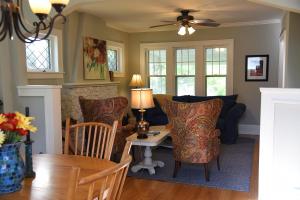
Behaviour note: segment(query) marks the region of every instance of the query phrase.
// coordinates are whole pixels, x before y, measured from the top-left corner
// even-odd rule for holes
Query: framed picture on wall
[[[106,75],[108,72],[107,62],[107,58],[106,41],[93,38],[89,37],[84,37],[83,52],[83,59],[84,75],[84,79],[102,80],[106,80]]]
[[[268,81],[268,77],[269,59],[269,55],[247,55],[246,58],[245,78],[245,81]]]

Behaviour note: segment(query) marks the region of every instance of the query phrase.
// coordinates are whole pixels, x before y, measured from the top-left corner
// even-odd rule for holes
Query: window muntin
[[[194,49],[176,49],[176,93],[178,96],[187,95],[195,95],[195,81],[196,69],[195,56],[196,50]]]
[[[32,43],[27,43],[25,44],[26,52],[26,57],[27,71],[34,72],[54,72],[55,70],[54,64],[53,61],[53,56],[51,52],[52,45],[50,39],[46,39],[44,40],[36,41]]]
[[[151,89],[153,89],[153,93],[156,94],[165,94],[166,92],[166,81],[167,61],[166,54],[167,56],[166,50],[162,49],[163,50],[149,50],[148,53],[148,62],[149,80],[149,84]]]
[[[227,48],[219,47],[213,47],[209,48],[205,48],[205,69],[206,95],[209,96],[222,96],[226,95],[227,75]]]

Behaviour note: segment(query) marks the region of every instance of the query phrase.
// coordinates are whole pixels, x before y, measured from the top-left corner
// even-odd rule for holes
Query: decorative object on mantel
[[[22,136],[26,136],[29,131],[35,132],[38,129],[32,125],[31,126],[32,117],[27,117],[22,114],[18,112],[12,113],[0,114],[0,194],[3,194],[17,191],[21,189],[21,183],[24,177],[24,163],[21,157],[20,158],[19,150],[21,143]]]
[[[115,81],[114,80],[114,72],[113,71],[109,71],[109,77],[111,82]]]
[[[135,109],[139,109],[139,111],[141,114],[141,118],[139,122],[137,124],[137,128],[138,138],[141,139],[147,138],[147,133],[149,130],[149,124],[148,122],[144,120],[144,114],[146,111],[145,109],[154,107],[153,97],[152,93],[152,89],[148,88],[141,88],[139,89],[131,89],[131,107]]]
[[[269,55],[247,55],[246,57],[245,76],[245,81],[268,81],[268,77],[269,59]]]
[[[11,40],[13,40],[13,31],[21,41],[25,43],[31,43],[38,40],[42,40],[47,38],[51,33],[54,26],[54,22],[61,17],[63,20],[63,24],[66,20],[66,17],[62,13],[63,9],[66,7],[70,0],[29,0],[29,4],[32,11],[37,17],[39,20],[32,23],[31,27],[26,27],[25,24],[29,24],[24,16],[23,3],[25,1],[15,0],[0,0],[0,11],[1,15],[0,28],[0,41],[4,40],[8,35]],[[52,17],[49,15],[51,11],[51,7],[53,7],[57,13],[56,15]]]
[[[106,75],[108,72],[107,62],[107,58],[106,41],[93,38],[89,37],[84,37],[83,53],[84,71],[84,79],[100,80],[104,80],[106,79]]]
[[[145,86],[144,85],[144,84],[142,80],[142,78],[140,74],[133,74],[132,78],[129,84],[129,86],[137,88]]]

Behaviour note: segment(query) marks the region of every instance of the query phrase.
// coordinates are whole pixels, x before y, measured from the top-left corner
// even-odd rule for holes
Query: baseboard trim
[[[260,135],[260,125],[243,124],[239,124],[239,134],[256,135]]]

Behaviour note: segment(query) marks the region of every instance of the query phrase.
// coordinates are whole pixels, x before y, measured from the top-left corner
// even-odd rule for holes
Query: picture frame
[[[84,37],[83,40],[83,65],[84,79],[87,80],[105,80],[108,73],[107,58],[106,41],[90,37]]]
[[[268,81],[269,65],[269,55],[265,54],[266,55],[246,55],[245,64],[245,81]]]

